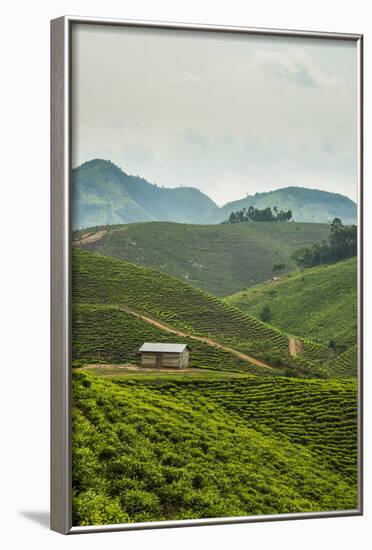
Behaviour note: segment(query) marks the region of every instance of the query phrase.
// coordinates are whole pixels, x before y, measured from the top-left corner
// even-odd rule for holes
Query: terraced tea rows
[[[176,395],[179,402],[195,405],[204,400],[224,408],[230,413],[234,413],[250,427],[269,437],[281,436],[300,448],[305,448],[310,452],[331,471],[335,472],[355,481],[357,473],[357,403],[356,380],[303,380],[280,377],[276,378],[247,377],[242,379],[195,380],[139,380],[138,383],[150,388],[162,395]],[[116,381],[124,388],[129,382]]]
[[[165,332],[124,311],[117,306],[84,304],[74,306],[72,331],[73,341],[72,352],[75,366],[86,363],[139,363],[139,357],[138,350],[144,341],[157,342],[183,342],[188,344],[191,350],[190,359],[190,366],[201,368],[248,372],[259,374],[267,374],[268,369],[254,366],[225,351],[195,340],[177,337],[177,335]]]
[[[171,378],[167,381],[158,378],[145,382],[121,379],[117,382],[75,372],[73,378],[73,525],[81,525],[251,515],[355,509],[357,504],[355,466],[344,461],[355,456],[355,395],[352,384],[341,381],[300,381],[254,377],[242,378],[231,384],[227,378],[221,382],[199,383]]]
[[[146,312],[158,319],[191,334],[209,336],[228,343],[234,342],[235,346],[243,351],[255,351],[259,357],[265,358],[271,353],[284,358],[288,357],[288,339],[283,333],[250,316],[245,314],[203,291],[195,288],[188,284],[161,273],[130,264],[124,261],[99,256],[76,249],[73,253],[73,300],[75,304],[81,303],[127,305],[133,309]]]
[[[307,360],[314,362],[320,362],[324,363],[327,359],[327,354],[329,354],[329,349],[323,345],[304,338],[297,338],[301,348],[301,357]]]
[[[357,346],[353,346],[347,350],[328,363],[326,366],[328,374],[334,377],[342,377],[357,376],[358,356]]]

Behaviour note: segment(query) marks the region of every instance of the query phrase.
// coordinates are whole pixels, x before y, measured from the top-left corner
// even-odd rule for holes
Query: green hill
[[[74,169],[72,175],[72,186],[73,202],[72,223],[74,229],[90,227],[107,224],[119,224],[153,220],[203,224],[207,223],[219,223],[227,219],[232,211],[252,205],[260,209],[270,206],[285,210],[292,209],[295,221],[326,223],[339,216],[345,224],[356,223],[356,206],[354,202],[342,195],[311,189],[289,187],[265,193],[260,193],[226,204],[221,208],[196,187],[182,187],[166,188],[153,184],[138,176],[129,175],[110,161],[95,158]]]
[[[120,306],[124,305],[135,311],[144,312],[156,319],[188,334],[206,336],[236,347],[245,353],[253,352],[255,357],[270,360],[281,357],[285,359],[288,355],[288,339],[282,332],[246,314],[203,291],[167,275],[120,260],[100,256],[76,249],[73,252],[73,302],[75,306],[83,304]]]
[[[325,265],[305,270],[304,281],[301,280],[301,275],[297,272],[292,273],[275,282],[268,281],[225,298],[225,302],[257,317],[265,306],[270,309],[270,323],[284,331],[291,334],[308,338],[325,345],[333,340],[339,349],[346,349],[356,344],[357,326],[357,260],[354,258],[331,265]]]
[[[75,360],[80,364],[82,360],[86,362],[132,362],[135,351],[151,333],[153,339],[163,341],[175,341],[167,329],[182,331],[181,341],[189,338],[201,338],[206,346],[201,349],[198,342],[190,342],[191,348],[196,350],[192,365],[223,370],[242,370],[243,363],[231,357],[231,352],[227,350],[211,350],[210,346],[221,345],[249,356],[243,371],[267,374],[267,367],[257,368],[250,364],[256,360],[269,364],[274,375],[276,371],[296,376],[328,376],[323,364],[328,358],[327,349],[308,340],[303,342],[301,355],[296,358],[290,356],[288,338],[285,333],[227,304],[206,292],[163,273],[134,265],[127,262],[73,249],[73,300],[74,306],[73,331]],[[134,317],[142,316],[147,326],[152,319],[165,334],[151,332],[129,320],[127,313]]]
[[[203,225],[181,224],[157,222],[133,224],[95,229],[96,232],[105,229],[106,233],[98,240],[80,245],[86,250],[108,256],[124,259],[132,263],[149,267],[162,271],[218,296],[225,296],[261,282],[271,277],[273,264],[284,263],[288,271],[295,267],[290,257],[293,250],[327,239],[329,234],[329,226],[325,224],[284,223],[264,222],[235,224]],[[74,233],[75,241],[83,236],[85,232]]]
[[[356,468],[356,390],[354,381],[317,381],[251,377],[236,379],[196,380],[171,377],[138,379],[122,378],[118,382],[75,372],[73,378],[73,525],[84,525],[184,519],[344,510],[355,510],[357,505]]]
[[[213,220],[218,207],[213,201],[196,188],[187,187],[177,188],[165,188],[152,184],[138,176],[132,176],[127,174],[111,162],[99,159],[95,159],[85,163],[73,170],[73,209],[72,216],[74,229],[106,224],[127,223],[160,219],[165,220],[192,223],[203,221],[207,223]]]
[[[228,203],[220,209],[221,221],[228,219],[231,212],[240,210],[244,207],[247,209],[252,206],[258,209],[262,209],[275,206],[280,210],[291,210],[293,214],[293,219],[298,222],[328,223],[337,217],[341,219],[345,225],[354,224],[357,222],[357,208],[355,203],[350,199],[340,194],[314,189],[310,189],[299,187],[289,187],[267,192],[257,193],[253,196],[248,196],[242,199]]]

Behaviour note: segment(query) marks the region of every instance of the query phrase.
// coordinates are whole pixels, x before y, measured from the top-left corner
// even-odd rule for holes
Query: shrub
[[[126,523],[130,521],[128,514],[123,511],[117,498],[110,498],[103,494],[97,493],[93,490],[88,490],[73,498],[73,521],[74,525],[86,526],[87,525],[104,525],[111,524]]]
[[[268,306],[264,306],[261,311],[260,314],[260,319],[265,322],[269,322],[271,320],[272,316],[270,308]]]
[[[140,513],[150,513],[155,516],[160,514],[160,509],[159,500],[155,494],[144,491],[136,489],[132,489],[124,493],[121,497],[121,502],[123,507],[129,515],[134,516]]]

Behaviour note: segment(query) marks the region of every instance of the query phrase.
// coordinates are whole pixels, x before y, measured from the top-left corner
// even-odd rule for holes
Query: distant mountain
[[[192,224],[212,224],[219,223],[227,219],[231,212],[252,206],[262,209],[268,206],[285,210],[292,209],[295,221],[326,223],[336,217],[340,217],[345,224],[356,223],[356,204],[347,197],[333,193],[296,187],[290,187],[266,193],[260,193],[226,204],[220,208],[211,199],[196,188],[190,187],[166,188],[155,185],[138,176],[132,176],[127,174],[112,162],[106,160],[94,159],[83,164],[73,170],[73,209],[72,216],[74,229],[103,225],[122,224],[145,221],[168,221]]]
[[[73,170],[73,229],[102,225],[160,220],[187,223],[214,223],[218,212],[219,208],[212,200],[197,189],[191,187],[163,188],[151,183],[140,177],[128,175],[113,163],[105,160],[96,159],[87,162]]]
[[[340,194],[313,189],[298,187],[289,187],[267,192],[257,193],[253,196],[248,196],[242,199],[228,203],[221,207],[219,212],[220,220],[222,221],[228,218],[231,212],[240,210],[244,207],[247,208],[251,206],[261,209],[275,206],[280,210],[292,210],[294,220],[300,222],[327,223],[337,217],[341,218],[344,224],[354,224],[357,220],[357,207],[355,203],[347,197]]]

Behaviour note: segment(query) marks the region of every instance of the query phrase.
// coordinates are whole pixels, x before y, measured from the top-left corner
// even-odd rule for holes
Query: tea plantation
[[[74,250],[73,259],[73,300],[75,304],[81,303],[126,305],[135,310],[143,311],[172,326],[193,334],[216,337],[227,342],[235,341],[250,342],[253,348],[266,346],[285,355],[288,351],[287,337],[281,332],[250,316],[244,314],[237,309],[224,304],[218,299],[205,292],[162,273],[133,265],[123,261],[96,255],[78,250]]]
[[[354,381],[310,380],[247,376],[236,379],[196,380],[169,376],[157,377],[107,379],[75,371],[73,377],[73,525],[83,525],[251,515],[355,509],[357,505],[356,482],[356,394]]]
[[[162,322],[189,334],[213,338],[245,353],[268,362],[272,367],[291,365],[288,349],[288,338],[283,332],[249,315],[244,313],[202,290],[162,273],[134,265],[124,261],[92,254],[75,248],[73,254],[73,303],[77,304],[128,306],[134,311],[143,312]],[[112,348],[116,341],[112,338]],[[302,364],[306,363],[305,355]],[[309,369],[313,368],[309,361]]]
[[[332,265],[324,265],[305,270],[303,281],[299,272],[294,272],[275,282],[268,281],[254,287],[243,290],[225,299],[226,303],[237,307],[246,313],[259,317],[263,307],[269,308],[270,314],[270,323],[286,332],[300,336],[304,336],[321,344],[328,345],[331,340],[335,346],[344,349],[348,348],[356,344],[357,324],[357,261],[355,257]]]
[[[357,346],[355,345],[344,352],[332,360],[328,362],[326,366],[329,376],[336,377],[352,377],[357,376],[358,354]]]
[[[72,354],[74,359],[74,366],[78,366],[88,363],[139,363],[139,357],[138,350],[144,341],[157,342],[180,342],[180,337],[161,330],[130,314],[116,306],[104,305],[81,304],[74,307],[72,332],[73,336]],[[274,373],[276,369],[267,369],[258,367],[248,363],[229,353],[205,343],[190,339],[182,338],[182,342],[187,343],[191,349],[190,360],[190,366],[194,367],[228,371],[247,372],[265,375]]]
[[[282,377],[274,379],[270,377],[264,378],[252,376],[238,379],[194,380],[154,380],[137,381],[162,395],[177,395],[179,402],[196,403],[200,395],[230,412],[235,413],[249,422],[250,426],[267,436],[280,434],[295,444],[303,446],[316,455],[330,469],[352,479],[356,479],[356,406],[356,380],[302,380]]]
[[[72,337],[73,377],[73,525],[83,525],[342,510],[354,510],[357,506],[357,410],[356,347],[350,347],[343,353],[306,338],[296,337],[297,358],[289,357],[288,336],[282,331],[187,283],[160,272],[75,248],[73,252],[72,290],[73,294]],[[190,371],[176,374],[133,371],[139,363],[138,349],[144,341],[180,342],[190,345]],[[216,342],[251,356],[246,361],[230,351],[215,346]],[[267,367],[251,364],[252,357],[265,360]],[[102,365],[89,371],[87,364]]]
[[[131,263],[159,270],[207,291],[217,296],[225,296],[254,285],[271,278],[273,264],[284,263],[288,271],[296,268],[290,256],[294,250],[327,239],[329,232],[329,225],[316,223],[274,223],[270,222],[204,225],[163,222],[146,222],[112,226],[105,226],[73,233],[77,242],[82,235],[94,231],[107,230],[106,234],[99,240],[81,245],[85,250],[126,260]]]

